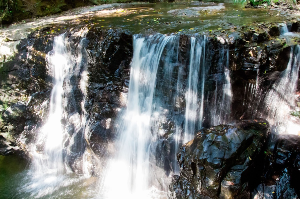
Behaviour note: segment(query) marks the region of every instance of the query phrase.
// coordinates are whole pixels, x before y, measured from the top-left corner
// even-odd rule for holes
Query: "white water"
[[[105,198],[156,198],[153,194],[153,189],[151,189],[150,176],[150,163],[149,161],[151,140],[156,139],[151,134],[150,128],[151,120],[153,95],[156,82],[156,75],[161,55],[167,43],[174,36],[166,36],[157,34],[146,38],[142,38],[134,37],[134,52],[131,66],[129,90],[128,95],[128,103],[126,112],[122,119],[122,125],[119,131],[120,137],[116,143],[116,146],[119,146],[115,157],[108,163],[107,170],[102,183],[100,197]]]
[[[211,125],[214,126],[227,123],[229,120],[231,112],[232,94],[229,65],[229,51],[228,49],[224,49],[219,53],[221,53],[220,57],[219,64],[224,70],[224,74],[222,74],[223,78],[219,79],[221,77],[216,77],[216,87],[215,92],[213,97],[214,101],[210,107],[211,111]]]
[[[265,104],[266,118],[269,122],[273,133],[282,135],[287,134],[300,134],[300,126],[299,122],[294,121],[295,118],[291,118],[291,114],[295,109],[296,92],[300,62],[300,47],[298,44],[297,46],[291,47],[290,58],[286,69],[281,73],[280,77],[272,86],[265,99]],[[289,36],[294,36],[294,34],[288,31],[287,25],[285,24],[281,24],[280,32],[281,36],[286,39],[287,44],[291,44],[291,40]]]
[[[65,92],[67,96],[65,96],[69,99],[64,101],[64,107],[72,106],[72,110],[68,110],[67,113],[68,118],[66,127],[70,132],[72,128],[73,133],[69,138],[69,143],[66,149],[66,156],[72,158],[76,156],[76,161],[82,164],[77,166],[78,172],[83,173],[87,177],[91,176],[91,168],[92,166],[87,160],[91,154],[90,155],[90,150],[86,150],[86,143],[85,134],[87,122],[87,113],[85,107],[87,92],[88,78],[87,61],[88,57],[84,44],[86,41],[85,35],[87,34],[88,30],[87,28],[79,31],[72,35],[73,36],[82,38],[77,46],[76,50],[75,55],[72,56],[70,61],[72,62],[66,75],[65,82]],[[75,78],[77,81],[73,82]],[[73,158],[71,161],[75,161]]]
[[[80,185],[80,182],[85,181],[90,175],[90,170],[91,166],[87,160],[91,156],[84,146],[84,135],[86,120],[86,111],[84,107],[87,90],[86,90],[88,78],[86,59],[86,53],[83,47],[84,38],[82,39],[77,47],[75,54],[71,53],[69,44],[64,34],[54,37],[53,50],[47,54],[47,62],[49,70],[53,75],[53,88],[51,92],[49,108],[49,114],[45,124],[38,133],[36,142],[32,146],[30,150],[32,157],[32,165],[28,173],[29,177],[22,190],[30,195],[31,198],[37,198],[50,197],[58,195],[66,195],[71,194],[65,189],[71,189],[72,184],[79,184],[78,186],[83,187],[86,185]],[[66,162],[66,157],[74,155],[73,148],[80,150],[79,154],[82,159],[77,167],[81,169],[84,175],[76,178],[71,177],[72,172]],[[64,111],[68,104],[73,103],[75,99],[73,95],[75,85],[71,83],[71,78],[75,76],[78,78],[78,88],[82,93],[82,100],[80,103],[80,110],[75,110],[72,112]],[[69,130],[68,126],[62,126],[62,119],[67,119],[65,124],[70,124],[75,127],[72,136],[68,135],[65,129]],[[84,37],[87,32],[87,29],[76,33],[72,36],[80,37]],[[68,145],[64,142],[69,139]]]
[[[198,130],[198,122],[200,127],[202,122],[203,113],[204,91],[204,87],[205,73],[204,75],[205,67],[203,63],[200,67],[200,64],[202,60],[205,64],[205,58],[206,57],[202,58],[203,51],[205,54],[205,48],[206,42],[205,38],[201,41],[200,41],[194,37],[191,37],[191,41],[190,62],[189,67],[188,84],[186,94],[186,101],[185,122],[184,137],[183,139],[185,143],[193,139],[196,130]],[[199,101],[198,99],[198,88],[199,72],[201,66],[202,70],[201,83],[201,96]],[[200,115],[197,114],[200,107]],[[200,101],[200,106],[199,104]]]
[[[285,23],[279,24],[280,26],[280,35],[283,35],[289,32],[288,29],[287,24]]]
[[[271,89],[268,93],[265,100],[266,113],[267,113],[266,117],[270,124],[273,132],[277,134],[296,134],[300,133],[300,125],[295,123],[290,119],[290,115],[293,110],[295,110],[295,93],[297,86],[298,75],[300,64],[300,46],[298,45],[291,48],[290,57],[287,67],[282,73],[279,80],[275,82]]]
[[[38,136],[37,141],[31,150],[33,157],[31,173],[32,180],[29,185],[26,186],[27,191],[31,192],[33,197],[42,197],[57,190],[56,184],[63,181],[62,173],[64,172],[64,166],[62,150],[63,150],[63,141],[64,133],[61,121],[63,112],[62,101],[64,92],[63,87],[63,83],[66,72],[70,66],[70,56],[66,48],[64,34],[54,38],[53,50],[47,55],[49,68],[53,73],[54,85],[52,90],[50,100],[49,115],[45,124],[41,129]],[[40,147],[44,146],[41,152],[38,146]]]

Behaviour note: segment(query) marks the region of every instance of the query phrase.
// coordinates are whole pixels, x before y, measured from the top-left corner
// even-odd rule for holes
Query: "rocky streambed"
[[[63,148],[63,154],[68,170],[79,175],[86,173],[81,162],[88,162],[88,174],[100,177],[108,160],[117,150],[114,143],[118,136],[118,132],[120,117],[126,109],[130,77],[130,67],[134,53],[133,36],[138,33],[146,38],[159,32],[174,36],[173,42],[167,45],[162,54],[157,74],[157,90],[154,95],[153,113],[159,112],[158,118],[153,114],[151,132],[157,136],[151,157],[153,161],[152,167],[156,169],[155,176],[163,176],[167,181],[171,181],[170,175],[177,174],[170,185],[171,197],[182,198],[248,198],[253,197],[286,198],[299,196],[297,184],[299,151],[297,147],[299,142],[297,127],[291,133],[295,135],[281,136],[274,132],[274,122],[253,118],[269,117],[264,100],[268,97],[268,93],[281,78],[291,62],[297,62],[297,47],[299,40],[300,22],[297,18],[296,9],[290,16],[280,15],[280,12],[261,9],[239,10],[237,5],[192,2],[187,9],[185,4],[144,4],[110,5],[78,11],[77,15],[65,15],[60,18],[47,18],[29,23],[14,25],[2,31],[1,42],[0,117],[0,149],[1,155],[17,154],[30,159],[33,153],[32,145],[40,154],[44,149],[43,143],[37,143],[37,136],[47,119],[53,82],[52,70],[48,65],[48,55],[52,50],[55,36],[64,34],[68,56],[75,60],[70,69],[63,86],[65,91],[63,98],[64,115],[61,122],[65,130]],[[175,137],[184,133],[186,102],[185,94],[189,86],[187,81],[191,62],[192,38],[205,38],[203,84],[197,88],[204,95],[203,108],[202,129],[188,144]],[[231,94],[223,95],[226,86],[225,75],[226,67],[230,72]],[[169,185],[153,177],[153,184],[161,190],[167,191]],[[221,101],[230,96],[231,102],[229,109],[223,110]],[[289,114],[285,119],[298,124],[299,118]],[[300,100],[292,97],[290,107],[292,111],[297,111],[294,101]],[[170,76],[166,75],[167,64],[172,65],[173,71]],[[218,112],[225,117],[214,117]],[[285,29],[291,34],[283,36]],[[83,117],[87,123],[80,124]],[[177,151],[178,155],[179,169],[176,158]],[[256,18],[252,13],[260,13]],[[300,83],[296,77],[296,84]],[[175,148],[182,145],[181,149]]]

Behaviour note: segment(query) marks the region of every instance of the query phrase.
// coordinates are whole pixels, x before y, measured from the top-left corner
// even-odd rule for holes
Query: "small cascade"
[[[232,92],[230,76],[229,63],[229,50],[224,48],[223,49],[220,53],[221,53],[220,58],[218,62],[219,67],[223,73],[217,74],[215,75],[214,79],[216,83],[216,88],[212,97],[213,101],[211,105],[210,106],[210,110],[211,114],[210,123],[213,126],[217,126],[215,125],[223,124],[229,121],[231,112]]]
[[[84,29],[72,36],[81,38],[75,51],[72,51],[72,45],[64,34],[54,37],[53,50],[47,54],[47,62],[49,67],[49,71],[53,73],[53,88],[51,93],[48,118],[37,136],[37,141],[33,143],[31,151],[32,155],[32,166],[29,171],[29,176],[23,188],[25,193],[30,193],[30,197],[34,197],[38,198],[45,197],[50,197],[58,192],[68,195],[65,188],[72,184],[76,184],[90,176],[91,168],[92,167],[87,159],[91,159],[91,155],[86,146],[85,135],[87,116],[84,105],[86,100],[88,75],[87,70],[87,54],[84,46],[86,30]],[[75,171],[84,174],[82,177],[72,178],[69,174]]]
[[[127,110],[123,117],[121,127],[119,131],[120,136],[116,143],[118,147],[116,155],[108,164],[107,171],[102,182],[101,193],[101,198],[150,198],[149,188],[150,172],[149,151],[152,138],[150,129],[152,109],[153,96],[156,83],[156,75],[161,55],[166,45],[174,36],[166,36],[158,34],[146,38],[134,37],[134,52],[131,67]],[[116,191],[115,187],[118,187],[118,191]]]
[[[47,121],[40,131],[36,142],[32,150],[33,157],[32,174],[32,178],[31,182],[26,189],[34,195],[41,197],[54,191],[57,189],[56,185],[63,180],[62,175],[64,171],[63,152],[63,144],[64,130],[61,123],[63,112],[63,96],[64,92],[63,88],[63,84],[66,73],[70,67],[70,55],[65,44],[65,34],[55,37],[52,51],[48,55],[48,64],[53,73],[53,88],[51,93],[50,102],[49,115]]]
[[[273,132],[277,134],[299,134],[299,125],[294,124],[290,118],[291,111],[295,108],[295,93],[297,85],[298,75],[300,63],[300,46],[298,45],[292,48],[290,54],[290,59],[288,63],[287,67],[281,74],[279,79],[275,82],[270,90],[266,96],[265,101],[265,116],[269,122],[271,126]]]
[[[34,165],[38,168],[35,170],[42,174],[46,171],[52,171],[58,174],[62,172],[64,168],[63,163],[62,155],[63,129],[61,122],[63,112],[62,101],[63,96],[64,92],[63,88],[63,84],[66,73],[70,66],[70,56],[66,48],[65,44],[64,35],[59,35],[61,36],[56,37],[54,41],[53,54],[48,54],[49,66],[53,69],[54,79],[54,86],[51,93],[50,102],[50,109],[48,118],[46,124],[43,126],[41,134],[38,139],[45,143],[44,154],[43,159],[38,160],[38,164]]]
[[[88,29],[83,29],[75,35],[81,39],[77,46],[75,54],[72,57],[72,64],[66,76],[65,81],[65,97],[68,99],[64,101],[64,106],[67,110],[67,115],[68,119],[66,123],[66,128],[70,135],[71,135],[68,139],[68,145],[66,148],[66,161],[69,167],[75,168],[79,173],[83,173],[86,177],[90,176],[90,172],[88,168],[90,167],[89,163],[85,160],[88,155],[88,150],[86,150],[86,146],[85,133],[87,121],[87,115],[85,107],[87,92],[88,73],[87,68],[88,56],[85,48],[84,47],[85,43],[87,42],[85,36],[87,33]]]
[[[205,47],[206,43],[205,36],[203,40],[198,39],[200,38],[191,37],[191,43],[190,58],[189,71],[187,88],[186,95],[186,100],[185,123],[185,130],[183,139],[184,143],[190,141],[194,136],[195,131],[198,130],[198,125],[201,129],[202,124],[203,112],[204,93],[205,71]],[[201,67],[201,74],[200,78],[201,82],[198,82],[199,78],[199,71]],[[201,88],[202,89],[198,89],[198,84],[200,84]],[[198,94],[198,90],[201,92]],[[199,98],[200,95],[200,101]]]
[[[180,126],[185,118],[180,114],[184,109],[183,104],[181,101],[184,97],[183,91],[184,89],[183,81],[185,80],[181,71],[183,67],[179,60],[180,48],[179,49],[180,37],[176,36],[172,36],[172,37],[167,44],[163,53],[162,54],[157,74],[157,80],[154,94],[153,105],[153,113],[151,119],[151,131],[153,136],[155,136],[154,140],[158,140],[151,145],[151,150],[156,152],[150,157],[151,161],[156,163],[157,167],[164,168],[167,177],[171,173],[169,172],[178,173],[179,171],[179,167],[176,159],[176,152],[180,146],[182,130]],[[170,146],[166,139],[170,132],[173,132],[171,145],[175,147],[171,149],[174,156],[170,158],[166,161],[165,157],[168,156],[165,149]],[[165,182],[162,189],[167,190],[167,185]]]
[[[289,32],[288,29],[287,24],[286,23],[282,23],[281,25],[280,23],[280,35],[283,35]]]

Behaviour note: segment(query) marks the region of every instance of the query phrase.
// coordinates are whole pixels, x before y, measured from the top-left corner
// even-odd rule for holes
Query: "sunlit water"
[[[210,107],[211,116],[210,121],[211,119],[211,125],[214,126],[221,124],[226,124],[224,123],[230,122],[231,113],[232,93],[231,81],[230,77],[229,62],[229,49],[226,49],[226,47],[222,47],[224,48],[218,53],[220,53],[220,57],[218,61],[218,67],[220,67],[222,72],[221,74],[215,76],[216,84],[216,88],[214,93],[213,94],[212,99],[213,99],[211,104]]]
[[[204,100],[204,93],[205,71],[205,52],[206,38],[201,39],[199,38],[191,37],[191,41],[190,60],[189,68],[188,83],[186,95],[186,101],[185,122],[184,143],[190,141],[194,136],[196,130],[198,130],[198,124],[200,128],[202,127],[201,123],[202,123]],[[199,96],[198,90],[202,91]],[[200,90],[198,87],[198,83],[201,88]],[[199,73],[201,69],[201,74]]]
[[[122,125],[119,131],[120,137],[116,142],[118,149],[117,153],[108,164],[101,187],[100,198],[155,198],[156,191],[153,192],[150,181],[151,172],[151,166],[149,160],[151,143],[155,137],[151,135],[151,120],[153,95],[156,82],[156,75],[161,55],[168,41],[172,39],[172,36],[166,36],[158,34],[144,38],[134,37],[134,52],[131,67],[127,109],[125,114],[121,120]]]
[[[271,125],[273,132],[277,134],[300,134],[300,125],[296,123],[291,120],[291,114],[295,109],[296,91],[297,85],[298,75],[300,64],[300,46],[297,45],[293,47],[292,46],[290,54],[290,59],[288,63],[287,68],[281,73],[280,78],[272,87],[268,93],[265,100],[265,107],[267,115],[267,119]]]
[[[267,94],[265,100],[264,104],[265,108],[265,115],[264,115],[271,125],[271,129],[273,133],[281,135],[289,134],[293,134],[300,135],[300,124],[295,117],[291,117],[291,113],[296,110],[296,93],[298,77],[299,70],[300,64],[300,45],[296,45],[291,47],[290,55],[289,56],[290,58],[286,69],[281,73],[280,77],[272,86],[270,90]],[[289,32],[287,25],[284,23],[280,25],[280,31],[281,37],[285,38],[287,43],[291,45],[291,36],[296,36],[296,34]]]
[[[70,82],[71,76],[76,76],[79,80],[79,87],[84,97],[86,94],[87,75],[86,68],[86,60],[85,52],[82,47],[83,38],[79,44],[77,55],[72,55],[64,34],[54,37],[53,49],[47,56],[48,67],[53,76],[53,87],[50,98],[49,110],[49,114],[45,124],[38,133],[36,142],[31,144],[32,163],[30,169],[27,171],[23,181],[24,185],[20,190],[20,194],[23,193],[28,197],[34,198],[63,197],[71,197],[76,198],[82,194],[73,190],[76,186],[83,193],[89,195],[85,185],[80,183],[89,181],[90,174],[89,165],[85,158],[89,155],[84,146],[84,136],[86,120],[85,116],[86,112],[84,107],[85,99],[80,102],[81,111],[77,110],[73,112],[65,113],[64,109],[70,101],[74,99],[72,95],[74,89]],[[72,173],[67,164],[65,158],[73,154],[72,148],[75,148],[83,153],[81,163],[82,176],[78,176]],[[66,129],[62,124],[62,119],[68,115],[67,123],[74,124],[74,133],[70,138],[65,129]],[[88,31],[84,30],[76,36],[84,36]],[[66,139],[70,140],[68,145],[62,146]],[[69,194],[68,189],[72,190]]]
[[[30,183],[26,185],[26,190],[34,197],[42,197],[53,192],[58,188],[58,184],[63,182],[64,178],[62,174],[64,173],[63,150],[63,141],[64,131],[61,123],[63,111],[62,102],[64,90],[63,89],[63,84],[66,73],[70,66],[70,57],[66,49],[64,35],[60,35],[54,39],[53,49],[48,56],[48,64],[53,73],[53,88],[51,92],[49,114],[48,119],[40,131],[36,143],[32,147],[31,152],[33,156],[32,159],[32,167],[30,171],[32,179]]]

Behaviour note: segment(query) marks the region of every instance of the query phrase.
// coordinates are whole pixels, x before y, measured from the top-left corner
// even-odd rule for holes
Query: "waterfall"
[[[231,108],[231,89],[229,67],[229,50],[224,48],[220,53],[218,64],[218,75],[214,80],[216,85],[210,96],[206,96],[205,85],[208,75],[213,76],[215,74],[208,74],[210,66],[207,62],[207,38],[203,36],[194,36],[190,38],[190,47],[184,55],[180,50],[180,37],[173,35],[169,36],[157,34],[146,37],[135,35],[133,39],[133,57],[131,65],[127,104],[127,108],[118,118],[117,132],[118,137],[115,142],[115,150],[101,173],[99,198],[155,198],[165,195],[171,174],[179,173],[179,168],[176,161],[176,153],[181,144],[193,139],[195,132],[202,128],[204,117],[213,124],[219,124],[228,120]],[[85,136],[89,130],[88,123],[88,114],[84,107],[87,94],[87,83],[88,79],[87,60],[88,55],[85,48],[86,38],[81,38],[73,50],[72,42],[63,35],[55,37],[53,49],[48,55],[48,64],[54,75],[54,84],[50,101],[50,110],[48,119],[39,135],[32,151],[36,154],[33,159],[34,165],[33,183],[29,187],[33,197],[45,197],[73,183],[69,173],[76,171],[86,177],[90,177],[96,166],[89,163],[95,157],[86,140]],[[211,112],[204,112],[205,103],[209,104]],[[42,153],[37,153],[39,147],[45,143],[45,147]],[[88,30],[79,33],[84,37]],[[212,95],[213,101],[208,101]],[[187,56],[184,61],[183,56]]]
[[[265,98],[264,103],[264,113],[262,113],[262,116],[266,117],[269,122],[271,127],[271,131],[276,134],[298,134],[299,132],[300,125],[293,121],[293,119],[289,119],[292,112],[295,108],[295,102],[296,98],[295,94],[297,87],[298,76],[300,64],[300,45],[295,45],[297,46],[291,47],[290,58],[286,68],[280,75],[279,79],[273,84],[271,88],[268,92]],[[280,31],[281,36],[286,39],[287,44],[291,44],[291,38],[288,36],[293,36],[293,33],[289,32],[286,23],[281,24]]]
[[[72,167],[73,171],[75,168],[79,173],[83,173],[87,177],[91,175],[89,169],[91,166],[86,159],[90,154],[86,147],[85,133],[86,129],[87,121],[87,113],[85,107],[87,92],[88,72],[87,68],[88,64],[88,56],[86,50],[84,46],[87,42],[85,36],[87,33],[88,29],[83,29],[75,35],[82,37],[75,50],[75,53],[72,57],[72,63],[69,69],[65,79],[65,96],[67,99],[64,103],[64,107],[66,107],[66,114],[68,118],[66,122],[66,128],[70,135],[68,138],[68,146],[66,146],[66,161],[68,164],[67,168]],[[76,163],[80,161],[80,165]]]
[[[65,43],[64,35],[60,35],[54,39],[53,49],[52,53],[48,54],[48,58],[49,66],[53,69],[54,85],[51,93],[50,102],[50,109],[48,118],[46,124],[42,128],[41,133],[39,136],[40,141],[45,143],[44,153],[42,154],[46,157],[41,157],[44,159],[38,159],[38,163],[35,162],[36,169],[38,173],[42,174],[46,171],[52,172],[58,174],[62,173],[64,168],[62,156],[63,128],[61,122],[63,112],[62,101],[63,96],[64,92],[63,87],[63,83],[66,73],[70,66],[69,59],[70,61],[70,56],[67,51]]]
[[[224,48],[220,52],[220,58],[218,62],[219,67],[223,72],[224,73],[216,74],[214,78],[216,83],[216,88],[212,97],[213,101],[211,105],[210,106],[211,115],[210,122],[212,126],[223,124],[229,121],[231,112],[232,93],[230,76],[229,63],[229,50]]]
[[[85,139],[86,111],[84,106],[87,93],[87,83],[88,79],[87,68],[87,56],[84,48],[85,36],[87,29],[83,29],[74,36],[82,37],[74,53],[71,50],[72,46],[64,34],[54,37],[53,50],[48,53],[47,58],[47,63],[50,71],[53,75],[53,87],[51,92],[48,117],[44,125],[38,133],[37,138],[30,151],[32,154],[32,165],[29,171],[29,178],[23,188],[25,192],[30,193],[30,197],[38,198],[45,197],[50,197],[57,192],[67,195],[65,188],[66,187],[79,182],[90,176],[90,166],[87,160],[91,156],[85,146]],[[83,177],[73,178],[69,175],[74,168],[85,175]]]
[[[183,137],[185,143],[193,139],[196,130],[198,130],[198,123],[201,125],[203,114],[204,91],[205,71],[205,66],[203,63],[200,67],[201,60],[205,64],[205,57],[201,54],[205,54],[205,48],[206,42],[205,38],[201,41],[195,37],[191,37],[191,41],[190,62],[189,67],[188,84],[186,94],[186,101],[185,124],[185,128],[184,139]],[[202,68],[200,101],[200,106],[198,99],[198,88],[199,72],[200,68]],[[200,107],[200,111],[199,115],[197,114],[199,109]]]
[[[298,134],[299,129],[299,125],[294,124],[291,119],[289,119],[291,112],[295,107],[295,93],[297,85],[298,75],[300,64],[300,46],[297,45],[291,48],[290,57],[287,67],[281,74],[279,79],[272,86],[272,87],[266,96],[265,101],[265,113],[266,117],[270,124],[272,132],[279,134],[285,134],[287,133]]]
[[[287,24],[286,23],[282,23],[281,25],[280,23],[280,35],[283,35],[289,32],[288,29]]]
[[[71,58],[65,44],[65,34],[55,37],[52,51],[47,55],[49,68],[53,71],[53,88],[51,92],[49,112],[49,115],[46,122],[40,131],[36,142],[31,151],[33,155],[32,171],[31,178],[32,176],[31,184],[27,185],[26,189],[34,195],[41,197],[54,191],[57,189],[56,184],[62,181],[62,175],[64,171],[63,152],[63,143],[64,131],[61,123],[63,112],[63,96],[64,92],[63,88],[63,84],[66,73],[69,70]]]
[[[108,163],[108,169],[103,180],[100,194],[102,198],[151,198],[148,192],[149,188],[150,167],[149,156],[151,140],[150,122],[152,111],[152,104],[154,91],[156,83],[156,75],[161,55],[167,43],[174,36],[166,36],[158,34],[145,38],[141,38],[138,36],[134,36],[134,49],[133,58],[131,66],[130,78],[127,109],[122,119],[122,124],[120,130],[119,129],[120,136],[116,143],[119,148],[118,148],[116,156]],[[116,191],[116,186],[119,189]]]

